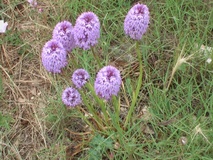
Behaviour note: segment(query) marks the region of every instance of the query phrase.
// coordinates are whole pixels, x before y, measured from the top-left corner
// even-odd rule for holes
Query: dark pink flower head
[[[75,70],[72,76],[72,81],[76,87],[76,88],[80,88],[86,84],[90,77],[87,71],[83,69],[78,69],[76,70]]]
[[[118,92],[119,92],[122,80],[121,81],[120,71],[115,68],[116,67],[110,66],[105,66],[99,71],[96,77],[95,83],[94,86],[96,93],[98,96],[106,100],[110,100],[112,96],[113,95],[117,96]]]
[[[45,69],[50,72],[55,73],[60,73],[62,68],[64,68],[67,64],[67,53],[62,44],[59,42],[53,39],[49,41],[47,41],[42,50],[41,59],[42,59],[42,63]]]
[[[125,34],[131,37],[132,39],[139,40],[143,37],[142,36],[146,31],[148,27],[150,17],[149,16],[149,10],[147,6],[142,4],[138,3],[131,8],[126,16],[124,23],[124,28]]]
[[[53,31],[53,39],[55,39],[60,42],[61,42],[64,48],[69,52],[73,49],[75,48],[75,42],[73,32],[73,28],[72,24],[68,21],[62,21],[64,22],[59,22],[55,27]]]
[[[65,105],[69,107],[74,107],[78,105],[82,102],[80,93],[74,88],[70,87],[69,87],[65,89],[62,94],[62,100]]]
[[[98,17],[92,12],[84,12],[77,18],[76,23],[74,29],[74,38],[77,46],[86,50],[90,49],[90,48],[98,43],[98,39],[100,38],[100,23]]]

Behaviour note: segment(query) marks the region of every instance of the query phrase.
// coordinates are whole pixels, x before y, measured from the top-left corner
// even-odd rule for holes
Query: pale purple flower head
[[[118,92],[119,92],[122,80],[120,75],[120,71],[115,68],[116,67],[110,66],[104,66],[98,73],[95,82],[94,86],[96,94],[100,97],[106,100],[110,100],[112,96],[113,95],[117,96]]]
[[[100,36],[100,23],[98,17],[92,12],[84,12],[77,18],[76,23],[74,29],[74,38],[77,46],[86,50],[90,49],[90,48],[98,43],[98,40]]]
[[[139,40],[143,37],[142,36],[146,31],[148,27],[150,17],[149,16],[149,10],[147,6],[143,4],[138,3],[131,8],[126,16],[124,23],[124,28],[125,34],[131,37],[132,39]]]
[[[36,6],[37,8],[37,1],[35,0],[27,0],[30,4],[30,6],[35,8]]]
[[[62,94],[62,100],[65,105],[69,107],[74,107],[78,105],[82,102],[80,93],[74,88],[70,87],[69,87],[65,89]]]
[[[49,41],[47,41],[42,50],[41,59],[42,57],[42,63],[45,69],[50,72],[55,73],[60,73],[62,68],[64,68],[67,64],[67,53],[62,44],[59,42],[53,39]]]
[[[0,20],[0,33],[5,33],[6,31],[7,25],[8,27],[8,22],[4,22],[4,20]]]
[[[83,69],[78,69],[76,70],[75,70],[72,76],[72,81],[76,87],[76,88],[80,88],[86,84],[90,77],[87,71]]]
[[[73,28],[72,24],[68,21],[62,21],[64,22],[59,22],[55,27],[53,31],[53,39],[55,39],[60,42],[61,42],[64,48],[69,52],[74,48],[75,48],[75,42],[73,32]]]

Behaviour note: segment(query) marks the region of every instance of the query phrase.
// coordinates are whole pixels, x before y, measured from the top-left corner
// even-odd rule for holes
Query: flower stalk
[[[108,116],[105,104],[96,94],[94,90],[94,89],[90,83],[87,83],[86,86],[87,87],[90,92],[91,90],[91,93],[95,100],[101,108],[101,110],[103,113],[105,120],[106,124],[108,124],[109,120],[109,116]]]
[[[86,105],[89,111],[89,113],[91,113],[93,117],[93,118],[100,128],[102,128],[102,130],[104,130],[104,126],[102,122],[102,120],[98,115],[94,109],[88,102],[89,102],[87,98],[86,97],[85,93],[81,90],[78,91],[80,92],[84,105]]]
[[[91,47],[92,52],[94,57],[95,58],[97,63],[98,63],[98,67],[101,68],[102,67],[99,56],[95,53],[94,47]]]
[[[127,116],[126,120],[124,124],[124,127],[125,129],[130,120],[132,116],[132,114],[135,108],[135,103],[136,105],[137,100],[141,87],[142,83],[143,69],[142,62],[142,58],[139,48],[139,41],[137,41],[136,44],[136,50],[138,58],[139,64],[139,68],[140,72],[139,77],[137,83],[138,81],[137,85],[135,93],[134,91],[133,93],[131,105],[128,113]]]
[[[116,96],[112,96],[112,102],[115,109],[115,116],[116,128],[120,130],[121,126],[120,128],[120,98],[119,100]]]

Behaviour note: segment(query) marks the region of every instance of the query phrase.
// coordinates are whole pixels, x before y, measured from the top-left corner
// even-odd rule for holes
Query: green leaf
[[[3,115],[0,111],[0,127],[7,128],[5,129],[10,129],[10,125],[9,125],[12,120],[12,118],[8,115]]]

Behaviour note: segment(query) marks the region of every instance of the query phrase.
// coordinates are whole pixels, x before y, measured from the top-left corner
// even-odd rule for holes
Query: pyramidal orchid
[[[113,95],[117,96],[118,92],[119,92],[122,80],[120,75],[120,71],[115,68],[116,67],[110,66],[105,66],[99,71],[96,77],[95,83],[94,86],[96,94],[100,97],[106,100],[110,100],[112,96]]]
[[[62,94],[62,100],[64,104],[68,107],[74,107],[80,104],[82,103],[80,102],[82,102],[80,93],[74,88],[70,87],[69,87],[65,89]]]
[[[67,53],[62,44],[56,40],[52,39],[53,40],[47,41],[42,50],[41,56],[42,62],[43,65],[46,70],[53,73],[60,73],[63,67],[64,68],[67,64]]]
[[[55,27],[53,31],[53,37],[52,35],[53,39],[54,39],[62,43],[63,47],[67,50],[66,51],[70,52],[71,50],[75,48],[75,42],[73,32],[73,28],[72,24],[68,21],[62,21],[64,22],[59,22]]]
[[[86,84],[90,77],[89,73],[85,70],[83,69],[79,69],[75,70],[72,76],[72,81],[75,86],[80,89],[82,87]]]
[[[85,50],[91,49],[90,48],[98,43],[98,39],[100,38],[100,23],[98,17],[92,12],[84,12],[77,18],[76,23],[74,27],[74,37],[76,44],[79,48],[83,48]]]
[[[148,27],[150,17],[149,16],[149,10],[147,6],[143,4],[137,3],[139,4],[134,5],[129,11],[125,18],[124,23],[124,28],[125,34],[131,37],[132,39],[139,40],[143,37],[142,36],[146,31]]]
[[[126,127],[130,120],[135,107],[136,107],[137,98],[139,97],[140,90],[142,85],[143,73],[143,66],[142,61],[143,63],[142,56],[143,58],[141,51],[139,43],[142,38],[143,35],[147,30],[149,23],[149,18],[150,20],[149,14],[149,10],[147,6],[143,4],[137,3],[139,4],[134,5],[128,12],[125,18],[124,23],[124,30],[126,35],[135,40],[136,40],[136,52],[138,57],[140,74],[139,75],[137,83],[137,86],[133,95],[133,98],[129,109],[128,114],[125,121],[124,127]]]

